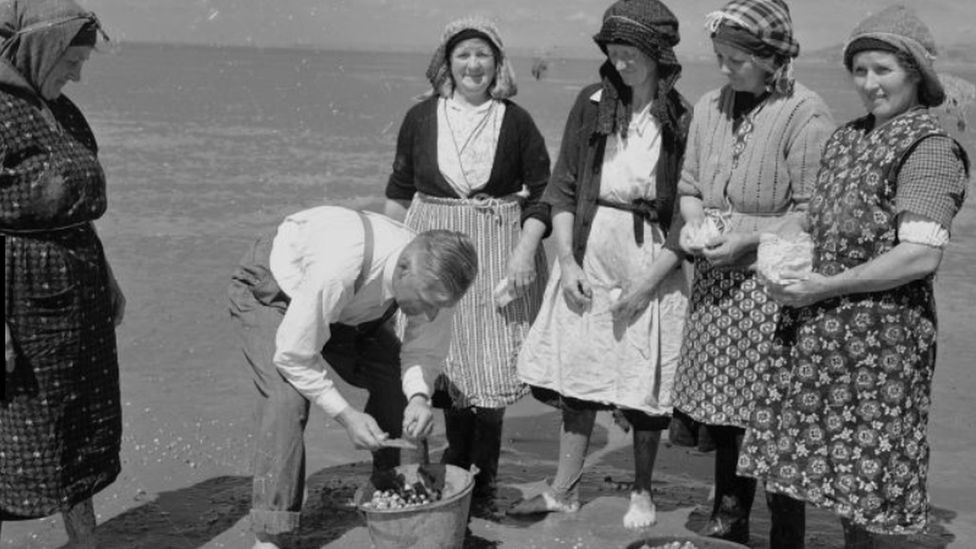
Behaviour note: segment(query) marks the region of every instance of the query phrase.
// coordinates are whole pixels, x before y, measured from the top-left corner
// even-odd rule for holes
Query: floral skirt
[[[766,388],[758,397],[740,456],[739,473],[766,479],[768,490],[780,492],[830,510],[874,532],[885,534],[910,534],[924,529],[929,508],[926,487],[928,463],[927,423],[936,347],[935,317],[930,292],[922,282],[890,291],[832,300],[799,310],[786,309],[774,345],[774,357]]]
[[[695,261],[695,276],[692,289],[688,317],[674,386],[674,406],[696,421],[709,425],[747,426],[751,405],[761,389],[761,375],[769,366],[769,355],[780,307],[769,298],[754,273],[738,269],[713,268],[706,260],[700,258]]]

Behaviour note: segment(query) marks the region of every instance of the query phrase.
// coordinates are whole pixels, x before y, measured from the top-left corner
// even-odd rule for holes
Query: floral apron
[[[767,489],[807,501],[878,533],[907,534],[923,529],[928,511],[926,484],[929,450],[926,435],[931,383],[936,353],[936,320],[931,276],[887,291],[847,295],[799,309],[784,308],[774,344],[774,359],[764,391],[759,395],[739,460],[739,474],[767,478]],[[811,232],[815,243],[814,271],[832,276],[884,254],[897,244],[896,188],[898,167],[920,139],[944,133],[936,118],[923,109],[904,114],[870,132],[864,118],[839,129],[827,143],[818,182],[810,204]]]

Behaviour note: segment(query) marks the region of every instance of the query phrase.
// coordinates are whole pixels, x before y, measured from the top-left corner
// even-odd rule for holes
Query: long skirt
[[[467,234],[475,245],[479,261],[479,273],[473,285],[459,303],[455,311],[452,341],[442,376],[438,379],[437,388],[447,392],[454,408],[474,407],[498,408],[512,404],[526,394],[528,388],[517,378],[516,363],[521,345],[538,312],[548,275],[548,267],[541,243],[535,257],[536,279],[520,296],[503,307],[497,307],[493,295],[493,290],[507,274],[509,256],[517,244],[521,234],[521,209],[518,201],[505,198],[459,199],[433,197],[418,193],[413,200],[404,223],[415,230],[447,229]]]
[[[672,271],[658,286],[647,309],[633,323],[627,324],[613,318],[610,309],[617,293],[644,271],[662,251],[664,236],[656,224],[646,223],[644,245],[636,245],[633,229],[633,217],[630,212],[600,207],[595,215],[582,267],[592,288],[592,303],[588,310],[580,311],[570,306],[563,294],[558,263],[546,290],[543,305],[519,359],[519,372],[521,379],[532,386],[556,392],[563,397],[643,412],[653,416],[670,416],[672,411],[671,391],[680,348],[687,298],[684,274],[678,269]]]
[[[0,397],[0,520],[38,518],[66,510],[108,486],[120,472],[121,416],[116,340],[108,287],[108,278],[102,246],[90,224],[71,229],[26,236],[5,236],[5,312],[18,355],[14,372],[6,376],[6,394]]]

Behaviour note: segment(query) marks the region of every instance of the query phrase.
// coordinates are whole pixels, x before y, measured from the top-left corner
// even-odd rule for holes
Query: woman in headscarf
[[[785,306],[778,330],[770,385],[757,401],[738,467],[741,473],[765,479],[768,490],[790,495],[835,512],[843,521],[846,549],[882,547],[875,534],[911,534],[925,528],[929,509],[926,485],[929,450],[926,432],[937,340],[933,280],[949,238],[952,220],[961,208],[966,191],[969,163],[962,146],[948,135],[930,108],[941,105],[947,96],[933,66],[936,50],[933,35],[911,10],[896,5],[868,17],[857,26],[844,49],[844,62],[867,113],[837,130],[828,141],[805,221],[814,242],[813,275],[793,277],[782,284],[768,283],[769,295]]]
[[[792,61],[799,53],[788,8],[781,0],[733,0],[705,19],[712,42],[720,70],[729,83],[704,95],[696,104],[679,189],[681,211],[685,221],[680,246],[694,258],[695,269],[687,324],[675,383],[674,406],[683,416],[705,425],[716,446],[714,505],[701,534],[743,543],[749,541],[749,516],[755,492],[755,480],[736,476],[736,461],[753,400],[762,387],[762,375],[768,367],[770,344],[780,308],[768,298],[752,269],[761,232],[772,232],[791,219],[803,215],[815,176],[823,144],[834,127],[829,110],[820,97],[792,78]],[[803,504],[775,495],[770,502],[772,514],[771,546],[794,549],[803,545]],[[711,227],[711,236],[701,229]]]
[[[465,18],[448,23],[426,73],[432,87],[431,96],[409,110],[401,126],[393,169],[386,191],[386,214],[417,230],[446,229],[464,232],[476,243],[481,269],[473,286],[457,307],[450,351],[432,403],[443,408],[448,446],[441,461],[467,469],[472,463],[478,467],[474,496],[477,510],[490,510],[495,488],[505,407],[523,397],[528,390],[517,377],[515,360],[526,332],[537,314],[548,270],[541,241],[550,229],[549,207],[539,201],[550,174],[550,163],[544,140],[529,113],[511,100],[516,92],[514,74],[495,25],[484,18]]]
[[[558,259],[538,320],[532,328],[519,359],[519,372],[537,398],[560,408],[563,417],[557,473],[548,490],[513,507],[509,513],[573,512],[579,508],[579,481],[596,414],[601,409],[620,409],[632,427],[636,478],[623,524],[630,529],[650,526],[657,520],[650,483],[661,432],[670,423],[671,387],[680,345],[687,295],[678,249],[675,209],[676,188],[691,109],[674,87],[682,70],[672,49],[679,42],[678,19],[658,0],[621,0],[608,7],[595,42],[608,58],[599,70],[602,81],[583,88],[569,114],[557,163],[543,199],[553,207],[553,223]]]
[[[93,547],[94,515],[90,498],[114,481],[120,470],[121,417],[115,327],[123,319],[124,299],[107,262],[92,222],[106,211],[105,176],[97,158],[97,144],[82,113],[61,91],[66,82],[80,80],[82,66],[92,52],[101,31],[97,18],[70,0],[13,0],[0,7],[0,159],[0,229],[5,245],[5,303],[6,391],[0,404],[0,522],[36,518],[62,512],[70,540],[79,547]]]

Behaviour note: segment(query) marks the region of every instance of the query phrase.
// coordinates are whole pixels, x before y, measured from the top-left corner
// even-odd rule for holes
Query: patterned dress
[[[107,263],[91,221],[103,215],[106,205],[104,174],[96,157],[97,147],[88,124],[75,106],[63,96],[49,104],[55,120],[46,121],[34,100],[0,90],[0,229],[5,243],[5,314],[18,354],[15,370],[6,377],[6,392],[0,401],[0,520],[41,517],[65,510],[109,485],[120,471],[121,416],[116,343],[108,285]]]
[[[825,105],[817,95],[798,84],[793,95],[756,98],[734,93],[727,87],[705,95],[696,106],[680,187],[681,194],[699,195],[708,214],[715,217],[731,231],[749,233],[770,230],[803,205],[815,180],[821,147],[834,127]],[[674,407],[699,423],[744,428],[748,422],[750,407],[761,388],[760,374],[768,368],[772,338],[779,315],[779,306],[769,298],[748,263],[755,258],[754,252],[732,267],[713,267],[705,258],[697,258],[682,349],[674,389]]]
[[[874,532],[896,534],[915,533],[925,526],[928,507],[926,480],[929,450],[926,432],[936,348],[936,317],[931,276],[889,290],[847,295],[799,309],[785,308],[775,339],[773,365],[753,413],[739,462],[739,474],[766,478],[768,488],[831,510]],[[858,120],[837,131],[828,143],[818,183],[810,207],[811,232],[815,243],[814,271],[831,276],[867,262],[891,250],[897,243],[897,219],[902,210],[925,215],[947,226],[958,207],[933,207],[955,191],[959,203],[964,191],[965,168],[954,168],[959,177],[923,178],[911,198],[898,188],[900,166],[920,140],[945,134],[937,120],[924,109],[909,112],[871,131],[869,119]],[[948,154],[933,160],[947,163],[958,159]]]

